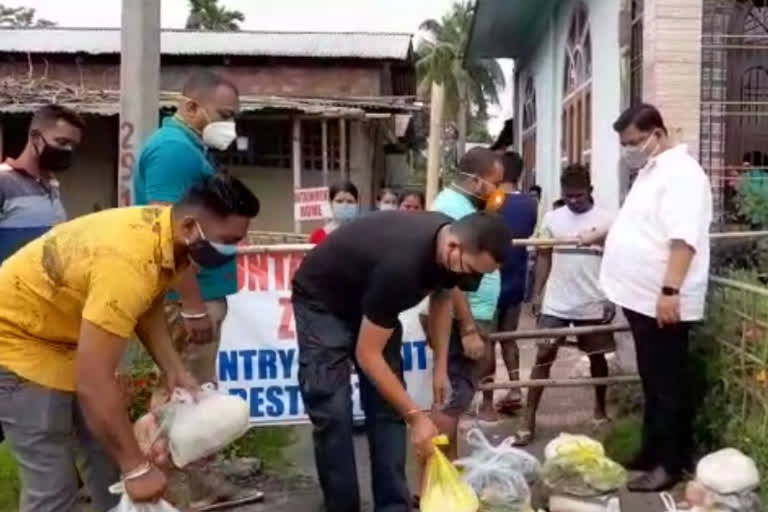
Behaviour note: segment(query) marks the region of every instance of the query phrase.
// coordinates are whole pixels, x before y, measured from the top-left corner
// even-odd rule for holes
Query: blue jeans
[[[352,393],[350,379],[352,363],[357,365],[362,409],[366,416],[366,430],[369,443],[373,493],[376,512],[411,512],[411,501],[405,473],[406,451],[406,429],[404,421],[397,412],[378,392],[373,384],[361,370],[354,357],[360,322],[344,320],[294,298],[293,302],[299,350],[299,382],[305,408],[312,422],[316,467],[328,512],[360,512],[360,500],[353,442]],[[395,374],[403,381],[401,353],[402,328],[398,325],[384,350],[383,356]]]

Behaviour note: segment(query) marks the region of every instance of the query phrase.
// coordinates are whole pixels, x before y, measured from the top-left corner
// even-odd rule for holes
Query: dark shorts
[[[522,303],[518,303],[516,304],[511,304],[503,308],[499,308],[497,311],[497,330],[500,332],[504,332],[517,331],[522,308]]]
[[[580,350],[588,354],[604,354],[616,351],[616,346],[614,337],[612,333],[595,333],[593,334],[588,334],[577,337],[577,345]],[[582,320],[564,319],[548,315],[541,315],[538,322],[538,328],[563,328],[572,326],[577,327],[600,325],[604,325],[604,322],[600,320]],[[539,341],[539,345],[563,344],[566,338],[557,338],[555,339],[547,339]]]
[[[459,323],[455,320],[452,325],[451,334],[449,342],[448,365],[448,373],[451,389],[449,400],[445,407],[440,410],[449,416],[457,417],[465,413],[471,404],[477,390],[484,364],[482,360],[475,361],[465,356],[461,338]],[[494,322],[482,321],[474,321],[482,334],[491,332]]]

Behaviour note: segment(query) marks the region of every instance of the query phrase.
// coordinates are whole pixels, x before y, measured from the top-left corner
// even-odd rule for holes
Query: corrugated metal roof
[[[222,32],[163,30],[161,34],[161,53],[168,55],[239,55],[285,57],[340,58],[389,59],[405,60],[411,56],[411,35],[404,33],[326,32],[256,32],[252,31]],[[120,52],[120,29],[56,28],[32,28],[28,29],[0,29],[0,52],[115,54]]]

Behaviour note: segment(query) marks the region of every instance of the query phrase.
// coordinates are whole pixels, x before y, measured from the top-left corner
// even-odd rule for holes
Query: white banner
[[[329,199],[329,187],[317,187],[313,188],[294,189],[294,219],[298,221],[306,221],[327,219],[331,217],[331,211]]]
[[[305,252],[278,253],[242,255],[238,257],[238,293],[227,298],[229,309],[223,328],[218,363],[218,374],[220,388],[249,401],[251,423],[264,425],[308,422],[302,403],[297,379],[298,365],[298,353],[290,290],[291,280]],[[402,356],[406,385],[410,394],[422,408],[428,409],[432,402],[432,354],[428,347],[415,309],[404,313],[401,317],[403,328]],[[352,375],[354,416],[362,417],[357,386],[357,375]]]

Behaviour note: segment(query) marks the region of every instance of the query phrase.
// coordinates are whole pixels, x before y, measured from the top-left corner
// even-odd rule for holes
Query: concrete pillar
[[[292,142],[292,158],[293,180],[293,190],[301,188],[302,184],[301,182],[303,162],[302,163],[301,148],[301,121],[299,117],[293,117]],[[301,233],[301,221],[294,218],[294,233]]]
[[[373,203],[373,190],[375,185],[373,182],[373,149],[372,142],[369,137],[367,127],[364,121],[357,120],[349,121],[350,141],[350,159],[349,166],[350,176],[352,180],[357,186],[360,193],[360,204],[363,209],[370,207]]]
[[[340,171],[343,178],[344,179],[348,180],[350,176],[349,168],[347,160],[347,137],[346,120],[343,118],[339,118],[339,159]]]
[[[329,175],[328,177],[329,169],[328,146],[328,123],[326,119],[322,119],[321,138],[322,160],[322,172],[323,186],[329,186]]]
[[[656,0],[645,3],[643,38],[643,94],[645,101],[658,106],[672,135],[680,142],[688,144],[690,153],[695,157],[699,157],[701,78],[701,39],[703,4],[702,0]]]
[[[122,11],[120,83],[120,110],[118,180],[118,206],[128,206],[134,202],[133,179],[133,167],[141,144],[158,127],[159,105],[160,46],[160,0],[122,0]]]

